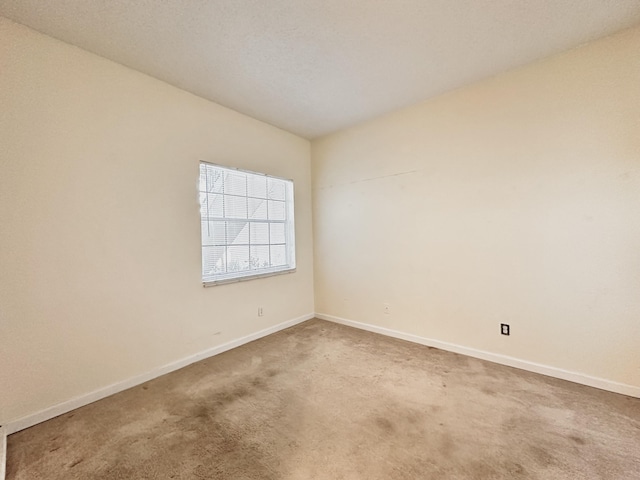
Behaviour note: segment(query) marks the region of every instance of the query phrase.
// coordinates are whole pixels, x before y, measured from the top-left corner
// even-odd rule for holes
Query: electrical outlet
[[[259,317],[262,317],[264,313],[263,311],[263,307],[258,307],[258,312],[257,312]]]
[[[385,314],[389,314],[391,313],[390,304],[386,303],[384,303],[383,306],[383,313]]]
[[[506,324],[502,323],[501,326],[501,334],[504,335],[509,336],[510,334],[510,328],[509,324]]]

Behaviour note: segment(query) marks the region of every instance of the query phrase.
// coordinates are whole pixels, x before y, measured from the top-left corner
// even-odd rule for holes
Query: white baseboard
[[[0,427],[0,480],[5,480],[6,470],[6,462],[7,440],[7,435],[5,427]]]
[[[6,436],[89,404],[114,394],[136,386],[204,359],[211,357],[303,322],[314,318],[314,313],[306,315],[287,321],[246,336],[212,348],[171,363],[142,374],[77,397],[8,423],[3,428]],[[0,476],[0,480],[4,480],[4,476]]]
[[[471,348],[427,338],[390,329],[321,313],[315,313],[317,318],[368,331],[456,353],[508,366],[565,380],[633,397],[640,398],[640,387],[621,383],[549,366],[512,357]]]
[[[640,398],[640,387],[625,384],[520,359],[440,341],[381,327],[320,313],[315,314],[311,313],[279,324],[193,355],[129,379],[125,380],[77,397],[8,423],[0,428],[0,480],[4,479],[4,462],[6,455],[6,436],[99,400],[106,397],[133,387],[201,360],[211,357],[316,317],[325,320],[392,337],[517,368],[633,397]]]

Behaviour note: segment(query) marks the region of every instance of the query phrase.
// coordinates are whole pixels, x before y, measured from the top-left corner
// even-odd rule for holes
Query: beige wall
[[[640,387],[640,29],[634,29],[515,71],[485,81],[312,142],[312,172],[314,192],[315,293],[318,312]],[[511,324],[512,336],[499,336],[500,322]],[[391,314],[382,313],[385,301],[391,305]]]
[[[0,18],[0,425],[12,420],[282,322],[313,312],[311,205],[309,142],[133,71]],[[198,164],[200,159],[295,179],[298,269],[297,273],[204,289],[201,285],[199,210],[197,192]],[[256,317],[258,305],[264,306],[265,317]]]
[[[307,141],[0,18],[0,425],[314,310],[309,150]],[[638,28],[313,142],[316,311],[629,384],[640,386],[640,37]],[[205,289],[201,287],[198,207],[196,190],[199,159],[295,179],[298,272],[292,274]],[[498,335],[499,322],[511,323],[513,334],[508,338]],[[264,307],[265,317],[255,316],[258,305]],[[391,314],[383,314],[382,303],[391,305]]]

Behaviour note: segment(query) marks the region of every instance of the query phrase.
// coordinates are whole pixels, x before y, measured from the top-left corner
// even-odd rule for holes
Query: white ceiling
[[[129,0],[0,0],[0,14],[13,20],[251,116],[308,138],[315,138],[391,110],[421,101],[427,98],[640,23],[640,0]]]

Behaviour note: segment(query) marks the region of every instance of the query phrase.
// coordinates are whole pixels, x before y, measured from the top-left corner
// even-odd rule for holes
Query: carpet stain
[[[504,465],[503,469],[512,475],[516,476],[525,477],[527,476],[527,472],[521,464],[508,462],[508,463]]]
[[[586,441],[582,438],[575,436],[569,436],[569,440],[570,439],[574,442],[579,445],[585,445],[586,443]]]
[[[375,421],[378,427],[386,433],[390,433],[394,431],[394,427],[393,425],[388,419],[378,417]]]
[[[401,480],[438,479],[476,480],[547,480],[590,479],[640,480],[640,400],[558,380],[318,320],[312,320],[203,361],[17,433],[8,437],[7,480],[72,479],[92,480],[201,479],[263,480],[332,479]]]
[[[530,451],[534,459],[538,465],[544,467],[551,466],[554,462],[554,458],[549,452],[549,451],[544,448],[535,445],[530,447]]]

